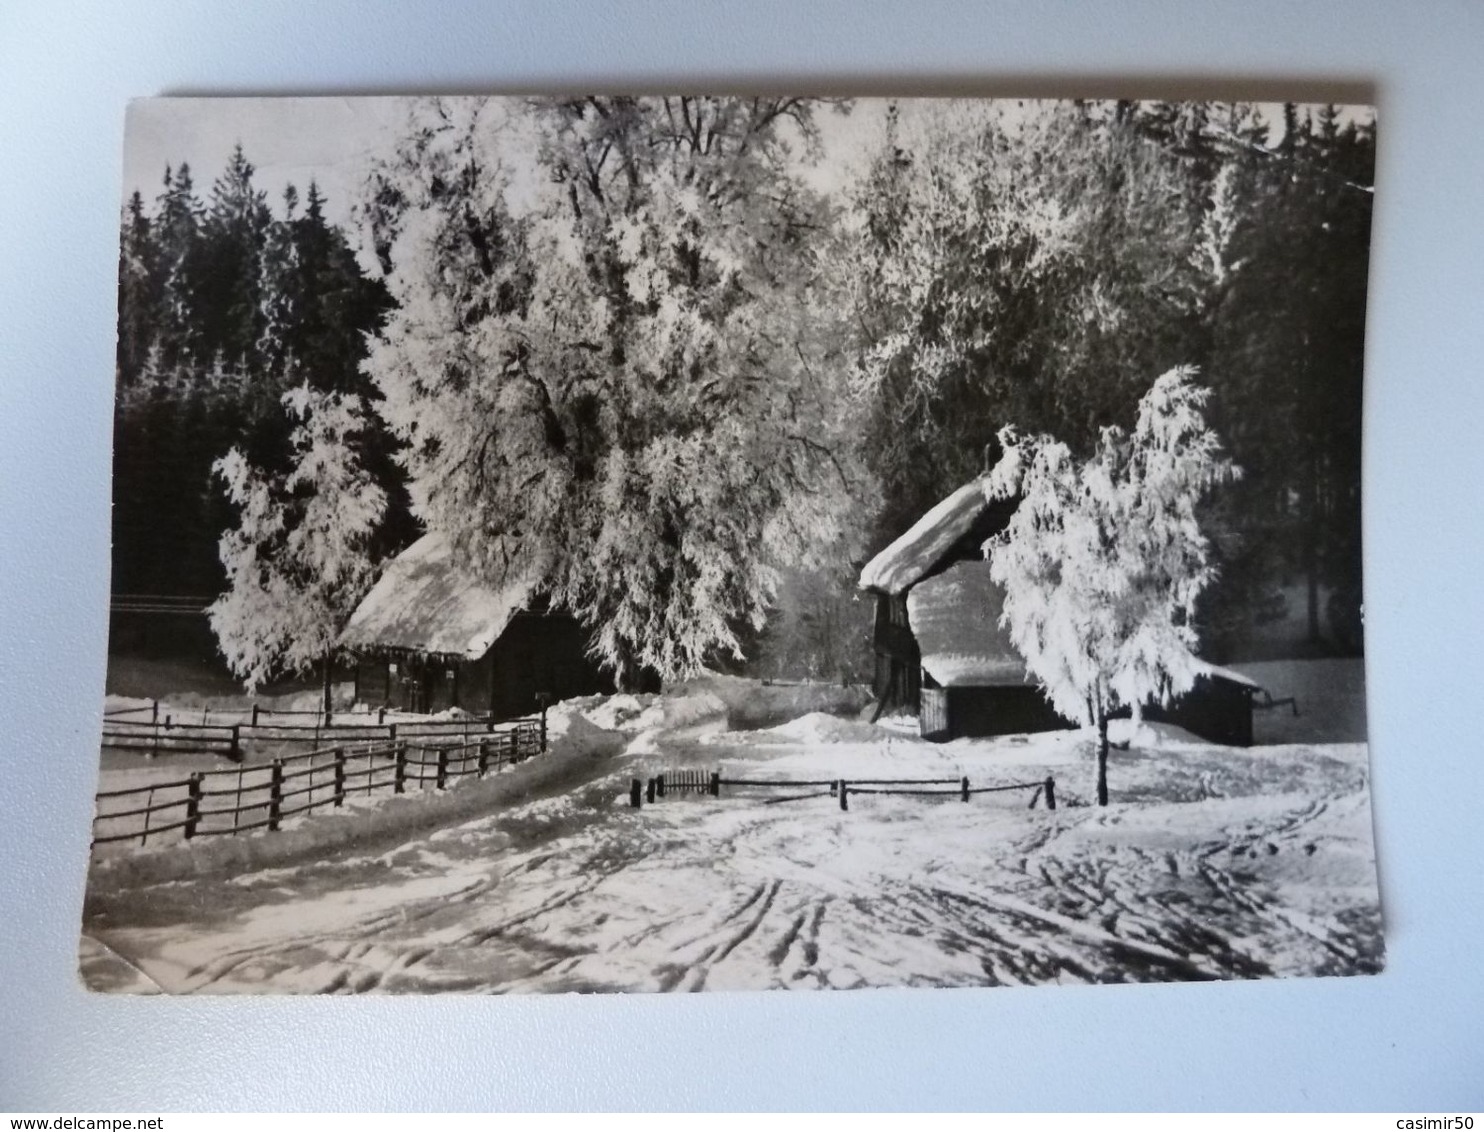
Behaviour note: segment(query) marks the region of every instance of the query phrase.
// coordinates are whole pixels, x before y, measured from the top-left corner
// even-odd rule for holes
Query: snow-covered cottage
[[[876,596],[874,690],[880,711],[901,710],[918,713],[922,735],[936,739],[1043,731],[1069,726],[1042,694],[999,621],[1004,594],[991,579],[981,545],[1006,527],[1017,502],[986,500],[981,476],[942,500],[866,565],[857,584]],[[1212,665],[1192,690],[1164,710],[1150,706],[1145,718],[1173,722],[1202,737],[1229,745],[1250,745],[1252,738],[1252,699],[1259,687],[1242,675]]]
[[[547,611],[535,577],[515,577],[496,589],[475,578],[457,562],[446,537],[429,532],[395,558],[352,615],[337,644],[355,659],[355,701],[414,712],[438,712],[453,707],[505,719],[537,711],[543,696],[550,702],[573,696],[613,691],[613,683],[587,655],[588,634],[572,616]]]

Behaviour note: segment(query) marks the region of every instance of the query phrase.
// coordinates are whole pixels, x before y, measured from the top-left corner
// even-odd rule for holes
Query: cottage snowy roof
[[[352,615],[338,642],[341,647],[364,651],[414,652],[474,660],[486,653],[517,612],[528,604],[538,580],[534,574],[514,577],[495,588],[478,579],[456,560],[451,544],[441,533],[427,533],[395,558]]]
[[[907,598],[908,619],[921,653],[921,666],[941,687],[1026,686],[1032,683],[1024,663],[999,621],[1005,594],[991,579],[988,562],[963,561],[913,587]]]
[[[984,477],[976,477],[925,513],[913,526],[879,553],[865,566],[858,583],[860,588],[898,595],[929,573],[959,541],[968,534],[989,505],[984,493]]]

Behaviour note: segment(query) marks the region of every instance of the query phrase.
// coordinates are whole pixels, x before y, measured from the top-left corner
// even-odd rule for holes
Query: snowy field
[[[1364,743],[1300,743],[1235,750],[1201,743],[1172,728],[1145,728],[1110,759],[1111,806],[1091,807],[1093,742],[1085,732],[925,744],[898,720],[880,724],[807,710],[809,697],[717,678],[656,699],[619,696],[564,705],[552,713],[557,734],[575,718],[623,735],[623,752],[498,813],[393,843],[335,851],[301,865],[122,889],[90,886],[81,953],[83,979],[93,989],[165,993],[637,991],[1080,983],[1368,973],[1381,967],[1382,949]],[[629,779],[681,767],[721,768],[725,774],[795,778],[970,777],[975,786],[1056,777],[1059,809],[1027,808],[1028,792],[938,798],[852,796],[848,813],[829,795],[769,803],[771,795],[675,796],[635,812],[627,803]],[[753,690],[795,717],[770,727],[737,729]]]

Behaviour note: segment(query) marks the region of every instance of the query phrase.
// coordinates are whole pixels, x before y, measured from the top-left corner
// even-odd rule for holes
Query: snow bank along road
[[[1379,969],[1382,954],[1364,744],[1311,744],[1235,750],[1195,742],[1170,729],[1146,731],[1110,760],[1111,807],[1077,806],[1090,792],[1091,739],[1077,732],[931,745],[888,728],[811,713],[768,731],[726,731],[721,705],[702,694],[662,703],[592,704],[587,718],[630,734],[626,753],[600,764],[583,780],[483,817],[375,852],[344,851],[298,866],[89,894],[82,945],[82,975],[94,989],[182,993],[670,990],[1027,984],[1365,973]],[[1023,793],[940,799],[856,796],[846,814],[828,797],[765,805],[765,797],[678,797],[635,811],[627,807],[627,782],[670,767],[720,765],[731,771],[800,778],[970,774],[976,784],[1056,775],[1063,808],[1027,810]]]

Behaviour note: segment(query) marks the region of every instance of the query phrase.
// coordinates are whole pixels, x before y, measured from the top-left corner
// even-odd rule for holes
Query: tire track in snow
[[[703,989],[712,971],[754,936],[773,908],[783,883],[779,878],[757,885],[746,900],[714,926],[681,946],[690,946],[712,935],[722,935],[707,946],[692,960],[664,963],[653,969],[662,990],[669,990],[689,979],[688,990],[695,991]],[[739,929],[724,930],[754,908],[752,914]]]
[[[771,908],[781,886],[781,880],[774,880],[769,888],[761,906],[741,931],[725,944],[715,956],[714,962],[722,962],[739,946],[753,935]]]

